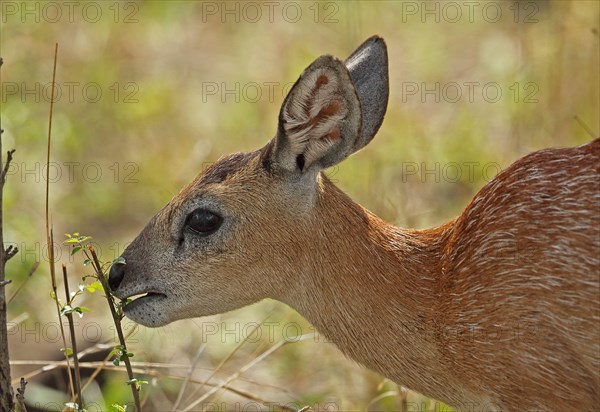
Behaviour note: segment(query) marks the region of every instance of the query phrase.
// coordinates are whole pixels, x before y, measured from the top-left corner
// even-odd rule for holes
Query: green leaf
[[[86,290],[91,293],[93,293],[97,291],[103,291],[103,287],[100,281],[96,281],[86,286],[85,285]]]
[[[86,258],[83,262],[83,265],[86,266],[92,262],[91,259]]]
[[[124,353],[126,353],[123,346],[121,345],[116,345],[110,353],[110,355],[120,356]]]
[[[120,355],[119,359],[122,361],[125,361],[126,359],[134,356],[134,354],[130,352],[124,352]]]
[[[116,412],[126,412],[127,408],[127,405],[123,405],[123,406],[117,404],[113,404],[110,406],[116,410]]]
[[[72,237],[71,234],[67,234],[69,233],[65,234],[66,237],[71,238]]]
[[[67,304],[67,305],[63,306],[60,313],[64,316],[72,313],[75,312],[81,317],[82,317],[84,312],[91,312],[91,309],[84,307],[81,306],[73,307],[72,306]]]
[[[74,238],[71,238],[63,242],[65,244],[75,244],[80,243],[78,239]]]
[[[74,310],[73,311],[77,313],[81,319],[83,316],[84,312],[92,312],[92,310],[86,307],[76,307],[72,309]]]
[[[82,246],[77,246],[73,247],[72,252],[71,250],[71,255],[74,255],[82,249]]]
[[[149,383],[148,382],[148,381],[143,380],[139,380],[135,378],[134,378],[127,381],[125,382],[130,385],[135,385],[136,389],[140,389],[141,386]]]
[[[74,353],[73,352],[72,348],[68,347],[66,348],[61,348],[60,351],[64,353],[66,356],[70,356]]]
[[[119,358],[114,358],[112,362],[114,366],[118,366],[120,365],[120,361]]]

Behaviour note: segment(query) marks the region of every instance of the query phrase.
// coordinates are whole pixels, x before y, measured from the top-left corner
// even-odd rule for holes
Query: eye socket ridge
[[[185,222],[184,229],[196,235],[205,236],[212,234],[218,230],[223,222],[223,218],[219,215],[204,208],[198,208],[191,212],[187,217]]]

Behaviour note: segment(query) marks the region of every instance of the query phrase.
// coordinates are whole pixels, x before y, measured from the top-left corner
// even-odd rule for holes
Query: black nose
[[[108,282],[110,287],[114,292],[118,288],[122,281],[124,277],[125,273],[125,265],[121,263],[116,263],[111,266],[109,273],[109,277]]]

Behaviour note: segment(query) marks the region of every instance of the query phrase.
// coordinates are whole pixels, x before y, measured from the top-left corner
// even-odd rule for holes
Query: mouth
[[[128,302],[123,306],[123,310],[126,311],[131,310],[141,305],[155,303],[153,302],[158,302],[167,298],[167,295],[159,292],[148,292],[146,293],[140,293],[133,295],[129,296],[125,299]]]

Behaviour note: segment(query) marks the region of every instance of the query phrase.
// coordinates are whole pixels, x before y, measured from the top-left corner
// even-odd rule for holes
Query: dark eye
[[[217,231],[222,224],[223,218],[220,216],[205,209],[197,209],[188,215],[185,225],[185,228],[195,234],[205,236],[209,235]]]

